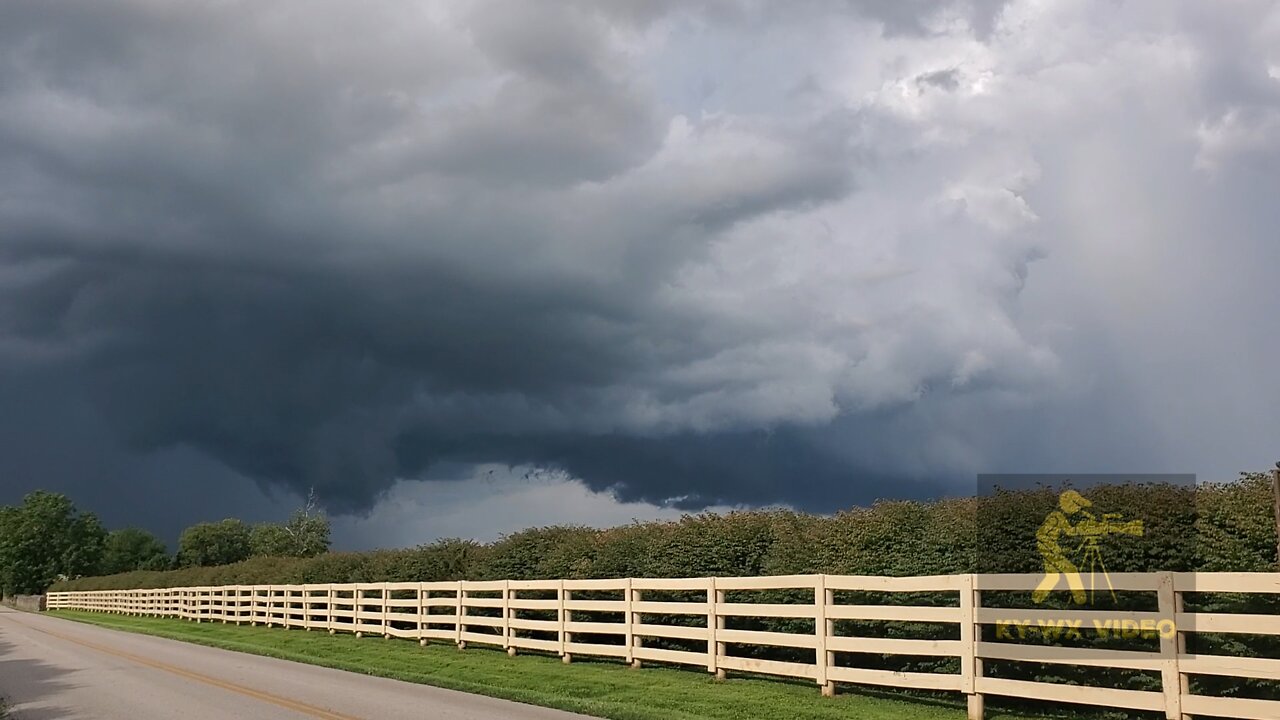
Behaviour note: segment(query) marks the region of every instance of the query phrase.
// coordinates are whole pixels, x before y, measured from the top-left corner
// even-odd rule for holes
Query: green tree
[[[126,528],[110,532],[106,537],[101,573],[112,574],[143,569],[167,569],[170,563],[165,545],[154,534],[139,528]]]
[[[178,564],[183,567],[224,565],[241,561],[251,556],[250,528],[240,519],[229,518],[215,523],[199,523],[184,530],[179,539]]]
[[[318,502],[314,490],[308,497],[306,505],[295,512],[285,524],[262,523],[255,526],[251,533],[252,554],[256,556],[295,557],[312,557],[327,552],[330,545],[330,526],[328,518],[318,508]]]
[[[55,581],[87,575],[98,571],[102,558],[106,532],[95,514],[78,511],[66,495],[37,491],[26,496],[21,507],[0,509],[0,589],[6,594],[40,594]]]

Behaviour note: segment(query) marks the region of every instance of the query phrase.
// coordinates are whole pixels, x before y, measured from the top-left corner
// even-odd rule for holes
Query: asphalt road
[[[0,608],[0,694],[7,698],[14,720],[174,720],[227,720],[231,718],[351,720],[367,718],[371,720],[570,720],[584,716],[420,685],[216,649]]]

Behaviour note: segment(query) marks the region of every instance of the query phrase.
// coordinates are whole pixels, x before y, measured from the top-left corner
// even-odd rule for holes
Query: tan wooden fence
[[[971,718],[982,718],[984,696],[1002,696],[1162,712],[1169,718],[1205,717],[1280,719],[1280,701],[1191,694],[1188,678],[1201,675],[1280,680],[1280,659],[1190,654],[1185,643],[1194,633],[1280,635],[1280,615],[1189,613],[1183,607],[1187,593],[1280,593],[1280,573],[1137,573],[1109,575],[1114,590],[1149,599],[1149,611],[1017,609],[984,605],[983,598],[1028,593],[1043,579],[1041,575],[960,575],[899,578],[827,575],[661,579],[439,582],[233,586],[48,593],[48,608],[181,618],[189,621],[258,624],[454,643],[461,649],[472,643],[558,654],[568,663],[574,655],[614,657],[638,667],[644,661],[696,666],[723,678],[727,671],[775,675],[810,680],[830,695],[836,682],[965,693]],[[1159,690],[1069,685],[985,676],[983,663],[1031,663],[1145,671],[1158,678]],[[852,636],[835,632],[838,620],[950,626],[947,640]],[[1099,632],[1099,627],[1151,640],[1149,652],[1047,644],[1044,635],[1066,631]],[[857,666],[857,657],[893,655],[958,658],[953,672],[902,672]],[[814,658],[808,663],[745,657],[743,650],[753,646],[797,648]],[[791,619],[808,631],[788,632],[736,629],[752,618]],[[894,595],[908,594],[915,604],[892,604]]]

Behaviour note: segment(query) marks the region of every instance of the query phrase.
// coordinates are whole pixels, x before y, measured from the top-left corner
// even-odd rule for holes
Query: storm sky
[[[552,521],[605,525],[699,509],[782,505],[823,512],[884,498],[970,494],[978,472],[1182,472],[1216,480],[1272,465],[1280,445],[1280,3],[1251,0],[904,0],[320,1],[5,0],[0,6],[0,503],[38,487],[63,491],[113,525],[143,524],[171,540],[185,524],[228,516],[279,520],[313,487],[335,519],[338,547],[410,545],[451,534],[481,538]]]

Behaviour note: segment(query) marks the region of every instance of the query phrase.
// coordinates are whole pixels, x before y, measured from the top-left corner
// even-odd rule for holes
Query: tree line
[[[184,568],[220,566],[260,557],[310,558],[329,551],[330,529],[328,518],[317,510],[314,495],[285,522],[249,524],[234,518],[195,524],[181,532],[176,553],[170,554],[166,544],[150,531],[132,526],[108,531],[96,514],[78,509],[67,495],[38,490],[27,495],[19,506],[0,506],[0,595],[39,594],[57,582],[92,576],[113,575],[138,571],[161,572]]]

